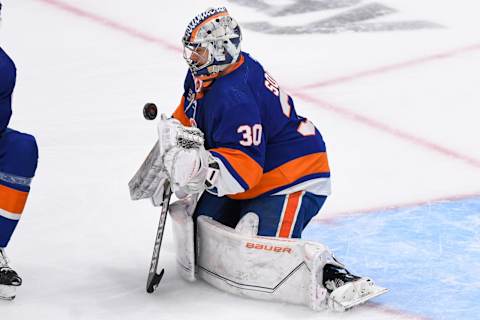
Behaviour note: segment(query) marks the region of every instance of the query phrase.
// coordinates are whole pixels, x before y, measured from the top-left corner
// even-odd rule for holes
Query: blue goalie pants
[[[37,168],[38,156],[38,150],[35,138],[31,135],[23,133],[7,128],[0,135],[0,247],[6,247],[20,219],[27,200],[30,189],[30,184]]]
[[[206,215],[227,226],[234,228],[240,219],[249,212],[253,212],[259,216],[259,224],[258,235],[263,236],[272,236],[288,238],[300,238],[303,230],[314,216],[319,212],[327,197],[304,191],[300,191],[285,195],[268,195],[246,200],[234,200],[227,197],[218,197],[207,192],[204,192],[198,202],[194,215],[194,220],[201,215]]]

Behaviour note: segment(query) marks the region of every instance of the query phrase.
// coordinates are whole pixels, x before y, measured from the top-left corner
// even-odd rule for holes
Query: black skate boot
[[[14,270],[8,265],[8,260],[4,248],[0,248],[0,299],[11,300],[15,298],[16,291],[16,287],[20,286],[22,284],[22,280]]]
[[[22,284],[22,280],[14,270],[8,267],[4,267],[0,268],[0,285],[19,286]]]
[[[360,279],[361,277],[353,275],[346,269],[339,266],[334,265],[330,264],[326,264],[323,270],[323,285],[327,290],[329,294],[336,289],[340,287],[349,282],[355,281]]]
[[[323,284],[329,294],[328,301],[329,309],[336,311],[345,311],[353,307],[366,302],[367,301],[388,291],[387,289],[375,285],[373,281],[369,278],[361,277],[351,274],[343,265],[339,264],[325,264],[323,272]]]

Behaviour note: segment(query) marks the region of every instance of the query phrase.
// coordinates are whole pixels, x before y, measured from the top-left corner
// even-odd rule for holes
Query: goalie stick
[[[147,293],[153,293],[157,287],[162,278],[164,273],[164,269],[157,273],[160,252],[164,230],[172,192],[171,187],[171,182],[164,167],[163,160],[163,156],[165,152],[162,141],[168,140],[174,133],[175,145],[184,149],[200,148],[204,143],[203,133],[196,128],[183,127],[178,121],[177,127],[165,126],[163,131],[159,132],[159,139],[155,144],[142,164],[128,184],[130,192],[130,196],[132,200],[146,199],[150,198],[155,207],[162,206],[155,242],[146,287]],[[144,117],[148,120],[154,120],[158,112],[155,103],[146,103],[143,109]],[[163,113],[161,121],[168,120]]]
[[[167,179],[164,184],[163,194],[162,201],[162,208],[160,216],[159,223],[156,235],[154,247],[147,281],[146,290],[149,293],[153,293],[157,287],[162,278],[164,273],[164,269],[162,268],[161,272],[157,273],[159,257],[165,226],[167,214],[169,208],[170,200],[172,193],[169,180]]]

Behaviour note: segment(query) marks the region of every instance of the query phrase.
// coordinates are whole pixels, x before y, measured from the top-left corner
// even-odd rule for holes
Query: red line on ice
[[[318,99],[297,90],[294,94],[302,99],[310,102],[324,109],[335,113],[378,130],[402,139],[444,155],[458,159],[476,168],[480,168],[480,160],[467,156],[406,132],[389,126],[376,120],[349,110]],[[163,39],[148,34],[110,19],[74,6],[59,0],[37,0],[39,1],[75,15],[95,22],[104,26],[129,35],[135,38],[158,45],[164,49],[175,53],[182,52],[181,48]],[[388,66],[381,67],[374,69],[339,78],[310,85],[310,88],[321,85],[343,82],[370,75],[378,74],[415,65],[449,57],[470,51],[480,49],[480,44],[478,44],[449,51]]]
[[[171,43],[165,40],[148,34],[129,26],[120,23],[110,19],[91,12],[85,10],[62,1],[54,0],[36,0],[55,7],[56,8],[70,13],[75,15],[92,21],[114,30],[127,34],[132,37],[138,39],[161,46],[163,49],[177,53],[182,52],[182,49],[178,46]]]
[[[431,142],[403,131],[391,127],[378,121],[365,116],[331,104],[303,93],[297,91],[295,95],[304,100],[309,101],[322,108],[341,115],[381,131],[385,132],[402,139],[424,147],[442,154],[459,159],[477,168],[480,168],[480,160],[475,159]],[[176,53],[181,52],[181,48],[163,39],[148,34],[110,19],[74,6],[58,0],[37,0],[70,13],[90,20],[110,28],[127,34],[132,37],[156,44],[166,50],[171,51]],[[391,66],[387,66],[360,73],[352,76],[342,77],[340,78],[351,79],[355,78],[359,75],[371,75],[422,63],[437,59],[450,57],[456,54],[463,53],[467,51],[480,49],[480,44],[472,46],[413,60]]]
[[[480,169],[480,160],[471,157],[445,147],[409,133],[389,126],[377,120],[336,105],[297,91],[292,93],[293,95],[305,101],[307,101],[319,107],[342,116],[349,119],[363,124],[371,128],[378,130],[414,144],[447,156],[460,160],[469,165],[478,169]]]
[[[74,6],[70,4],[57,0],[36,0],[83,18],[87,19],[135,38],[158,45],[164,49],[176,53],[182,52],[181,48],[163,39],[148,34],[110,19]],[[389,127],[379,122],[348,110],[334,106],[328,103],[298,92],[295,94],[302,99],[315,103],[317,105],[335,113],[343,115],[354,120],[382,130],[424,146],[428,147],[451,156],[458,157],[480,168],[480,161],[469,158],[411,135]],[[306,89],[334,84],[353,80],[357,78],[368,76],[423,63],[434,60],[448,57],[468,51],[480,49],[480,45],[476,45],[445,53],[409,61],[389,66],[380,67],[375,69],[357,73],[352,75],[320,82],[300,88],[301,89]],[[377,309],[392,315],[401,316],[410,319],[427,319],[421,317],[385,307],[377,304],[367,304],[367,306],[373,309]],[[367,213],[383,209],[376,208],[366,210],[359,213]],[[410,204],[407,206],[412,206],[415,204]],[[349,213],[339,213],[344,215]],[[322,222],[327,222],[325,218]],[[417,203],[418,206],[423,203]],[[316,219],[313,221],[320,221]]]
[[[426,63],[448,58],[473,51],[480,50],[480,43],[439,53],[394,64],[386,65],[367,70],[362,71],[351,74],[317,82],[297,88],[297,90],[302,90],[335,85],[356,80],[360,78],[364,78],[378,75],[393,71],[415,66]]]

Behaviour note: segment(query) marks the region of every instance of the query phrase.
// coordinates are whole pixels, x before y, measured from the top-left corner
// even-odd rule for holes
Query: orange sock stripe
[[[288,195],[286,200],[287,202],[284,213],[282,215],[281,225],[278,234],[279,237],[288,238],[291,236],[296,221],[296,217],[298,213],[301,201],[301,197],[304,191],[299,191]]]
[[[19,191],[2,185],[0,185],[0,208],[8,212],[16,214],[20,214],[22,213],[28,196],[28,192]]]

